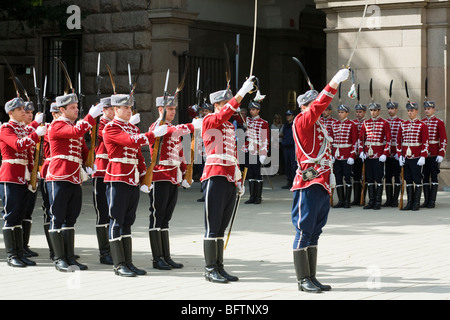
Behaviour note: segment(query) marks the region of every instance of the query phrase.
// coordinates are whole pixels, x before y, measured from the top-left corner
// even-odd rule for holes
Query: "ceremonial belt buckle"
[[[315,178],[320,174],[312,167],[311,167],[307,169],[303,171],[302,172],[302,179],[305,181],[313,180]]]

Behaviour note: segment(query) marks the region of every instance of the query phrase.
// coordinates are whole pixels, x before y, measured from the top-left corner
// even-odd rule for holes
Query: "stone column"
[[[179,56],[189,52],[189,25],[197,19],[197,14],[171,8],[167,9],[162,9],[158,7],[154,7],[147,11],[152,26],[151,31],[152,46],[153,76],[152,88],[153,96],[152,106],[155,106],[155,100],[157,96],[163,96],[164,87],[167,71],[170,70],[170,74],[168,86],[168,90],[171,95],[175,93],[179,80],[179,74],[184,71],[179,69],[178,60]],[[156,108],[151,108],[153,122],[158,116],[158,112]]]

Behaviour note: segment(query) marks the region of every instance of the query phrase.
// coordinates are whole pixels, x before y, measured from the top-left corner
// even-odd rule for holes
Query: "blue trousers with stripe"
[[[169,223],[171,219],[177,202],[178,196],[178,186],[175,184],[173,184],[169,181],[159,181],[157,182],[153,182],[153,187],[149,194],[150,202],[149,230],[169,229]]]
[[[49,196],[50,210],[51,215],[50,230],[59,230],[63,228],[73,228],[81,211],[82,205],[82,190],[81,185],[72,183],[65,181],[47,181],[47,188]]]
[[[324,187],[318,184],[313,184],[307,188],[294,191],[293,203],[291,215],[292,217],[292,222],[295,228],[296,232],[293,245],[293,250],[302,249],[311,246],[315,246],[318,244],[318,240],[323,228],[326,224],[330,207],[330,196]]]

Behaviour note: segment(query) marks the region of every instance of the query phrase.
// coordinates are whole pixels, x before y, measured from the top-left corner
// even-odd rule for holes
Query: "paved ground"
[[[203,232],[203,204],[196,201],[201,195],[198,181],[188,190],[180,189],[178,204],[171,223],[172,254],[175,261],[181,262],[186,266],[181,270],[163,271],[152,269],[150,248],[148,236],[148,196],[141,193],[138,216],[133,228],[134,264],[148,271],[147,275],[134,278],[122,278],[114,275],[111,267],[99,264],[90,183],[83,185],[84,196],[83,209],[76,226],[76,251],[81,257],[79,261],[88,265],[90,270],[71,273],[57,272],[49,258],[42,226],[42,217],[39,198],[36,206],[30,246],[40,254],[36,259],[37,266],[20,269],[8,267],[5,261],[3,238],[0,237],[0,299],[64,299],[107,300],[111,299],[198,300],[365,300],[445,300],[450,298],[450,192],[439,192],[437,208],[412,212],[403,212],[393,208],[376,211],[354,207],[350,209],[332,209],[326,226],[319,242],[319,254],[318,277],[324,283],[332,285],[333,291],[319,294],[309,294],[298,291],[293,266],[291,249],[294,233],[290,218],[292,193],[279,187],[284,184],[284,177],[271,177],[273,190],[266,179],[262,205],[241,205],[225,255],[225,263],[228,271],[240,277],[239,282],[222,285],[206,282],[202,275],[204,263],[202,242]]]

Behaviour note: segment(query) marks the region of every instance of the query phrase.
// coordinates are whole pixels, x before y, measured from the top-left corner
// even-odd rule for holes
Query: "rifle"
[[[365,179],[365,162],[363,162],[362,167],[362,173],[361,171],[362,179],[362,185],[360,199],[360,204],[362,207],[365,203],[365,190],[366,186]]]
[[[143,56],[141,53],[140,58],[140,60],[138,72],[135,77],[134,82],[135,83],[132,83],[131,78],[131,71],[130,64],[128,64],[128,72],[130,91],[130,96],[134,94],[137,82],[140,75],[142,68],[143,60]],[[137,113],[137,108],[136,99],[134,99],[132,110],[133,115]]]
[[[32,190],[30,191],[35,192],[37,189],[37,174],[42,158],[43,152],[44,136],[40,136],[40,140],[36,145],[34,159],[34,163],[30,178],[30,183]],[[36,77],[35,68],[33,68],[34,82],[35,91],[37,99],[38,112],[43,112],[43,120],[41,126],[45,125],[46,113],[46,104],[47,100],[46,97],[47,75],[44,80],[43,99],[43,108],[40,102],[39,93],[40,89],[37,85]]]
[[[97,144],[98,138],[98,129],[99,125],[100,117],[96,117],[96,122],[93,126],[91,130],[91,144],[88,153],[87,159],[84,166],[88,167],[93,168],[95,160],[95,149]],[[101,93],[100,90],[100,86],[102,78],[100,74],[100,53],[98,54],[97,75],[97,97],[99,101]]]
[[[190,163],[187,164],[187,166],[185,176],[186,181],[190,184],[192,184],[193,166],[193,164],[195,156],[195,144],[197,136],[197,130],[194,130],[194,131],[191,138],[190,159]],[[198,68],[197,77],[196,96],[197,100],[197,104],[198,108],[200,108],[202,97],[202,92],[199,88],[200,76],[200,67]]]
[[[228,232],[226,241],[224,245],[224,250],[226,249],[230,236],[231,232],[236,216],[236,215],[239,205],[241,199],[241,195],[239,194],[238,194],[233,211],[231,221],[230,227]],[[242,173],[242,185],[244,185],[248,168],[246,167],[245,167]]]

